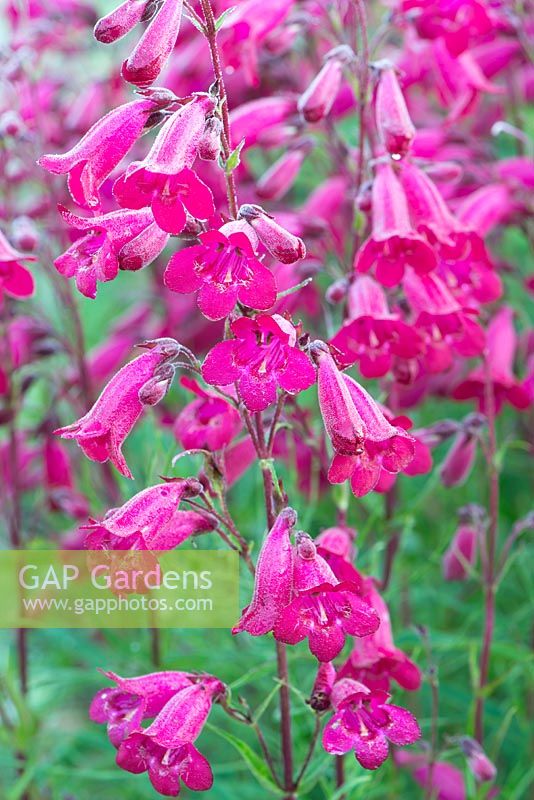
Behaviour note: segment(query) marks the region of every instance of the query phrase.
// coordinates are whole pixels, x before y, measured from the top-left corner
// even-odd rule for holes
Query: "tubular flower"
[[[146,383],[156,375],[159,368],[180,353],[180,345],[173,339],[159,339],[145,344],[149,351],[131,361],[120,370],[105,387],[93,406],[86,415],[70,425],[54,431],[64,438],[76,440],[88,458],[101,463],[111,460],[120,473],[129,478],[133,478],[122,453],[122,444],[143,412],[143,404],[139,398],[139,393]]]
[[[128,270],[137,270],[147,265],[157,257],[167,243],[169,236],[156,225],[151,209],[143,209],[135,211],[121,210],[90,218],[80,218],[60,206],[60,212],[64,220],[77,229],[88,231],[83,237],[75,241],[54,263],[58,272],[68,278],[75,277],[77,288],[84,295],[92,298],[96,297],[97,283],[113,280],[117,276],[119,269]]]
[[[331,662],[343,648],[346,635],[367,636],[378,629],[379,619],[374,609],[361,599],[357,593],[355,585],[347,581],[339,582],[326,562],[317,552],[316,546],[306,533],[297,533],[293,578],[293,599],[282,611],[274,626],[273,632],[276,639],[289,644],[295,644],[308,638],[310,651],[321,662]]]
[[[272,307],[276,300],[276,285],[273,273],[258,260],[254,250],[255,234],[247,223],[231,222],[224,225],[217,231],[213,230],[199,235],[200,244],[174,253],[165,271],[164,280],[166,286],[173,291],[181,293],[198,292],[197,301],[201,312],[210,320],[222,319],[230,313],[238,301],[248,307],[264,311]]]
[[[191,168],[198,154],[198,147],[202,139],[206,122],[206,114],[213,110],[214,100],[206,95],[197,95],[194,99],[175,112],[165,123],[159,132],[147,156],[143,161],[131,163],[124,175],[115,181],[113,192],[121,207],[138,209],[150,205],[155,219],[162,230],[172,234],[180,234],[186,224],[186,209],[194,218],[207,219],[214,211],[212,191],[197,177]]]
[[[377,128],[382,142],[388,152],[392,155],[404,157],[410,150],[416,131],[409,114],[394,68],[390,67],[381,71],[375,95],[375,114]]]
[[[210,712],[213,702],[226,691],[223,683],[210,676],[198,676],[196,683],[177,691],[159,712],[150,726],[143,730],[134,731],[120,744],[117,755],[117,766],[136,775],[146,771],[155,790],[166,796],[178,796],[182,782],[191,790],[202,791],[210,789],[214,780],[208,760],[192,745],[200,734]]]
[[[180,384],[195,394],[197,398],[187,405],[178,416],[173,427],[175,436],[185,449],[206,449],[212,451],[218,451],[227,446],[240,430],[242,426],[241,418],[237,409],[218,394],[206,391],[194,379],[183,377]]]
[[[431,246],[413,227],[410,218],[406,196],[390,164],[381,164],[377,167],[372,189],[372,234],[358,251],[354,263],[355,272],[367,273],[374,265],[376,279],[385,286],[392,287],[399,283],[407,266],[411,266],[419,273],[424,274],[435,268],[437,263],[436,256]]]
[[[177,692],[191,685],[198,678],[195,674],[183,672],[166,672],[152,673],[131,678],[123,678],[110,671],[102,671],[105,676],[117,685],[100,690],[92,700],[89,710],[89,716],[92,721],[107,725],[107,730],[110,741],[117,748],[128,735],[140,727],[141,721],[155,716]]]
[[[298,103],[298,109],[306,121],[310,123],[318,122],[328,116],[340,90],[343,74],[343,59],[339,58],[338,51],[334,50],[326,56],[323,66],[300,97]]]
[[[305,141],[291,146],[261,177],[257,182],[256,193],[261,199],[279,200],[292,188],[300,172],[303,162],[313,146],[311,142]]]
[[[513,366],[517,345],[517,338],[513,323],[513,310],[508,307],[503,307],[495,315],[488,326],[487,337],[487,362],[494,394],[495,409],[498,413],[506,401],[518,409],[525,409],[531,404],[527,389],[515,376],[513,372]],[[485,384],[486,378],[484,365],[474,369],[453,391],[453,397],[458,400],[477,399],[479,410],[484,413],[486,404]]]
[[[182,14],[183,0],[164,0],[158,5],[154,6],[157,10],[133,51],[123,64],[121,72],[123,79],[139,87],[147,87],[156,80],[175,46],[179,33]],[[141,19],[149,18],[147,15]]]
[[[68,174],[68,187],[74,201],[82,207],[96,209],[100,204],[98,189],[110,173],[114,170],[141,135],[152,114],[162,107],[152,99],[143,99],[122,105],[110,112],[93,125],[77,144],[66,153],[61,155],[46,154],[40,158],[38,163],[45,169],[54,174]]]
[[[94,28],[94,35],[97,41],[106,44],[115,42],[127,34],[139,23],[151,18],[154,8],[154,4],[149,0],[126,0],[108,14],[98,20]]]
[[[37,257],[24,254],[13,248],[0,230],[0,302],[4,292],[10,296],[19,299],[24,299],[29,297],[33,294],[34,288],[34,283],[32,275],[20,262],[23,261],[35,261]]]
[[[338,351],[338,361],[343,368],[357,361],[362,375],[367,378],[381,377],[390,371],[395,357],[406,359],[416,358],[422,351],[424,346],[423,339],[417,330],[400,319],[398,314],[390,313],[384,291],[370,276],[360,276],[355,279],[349,288],[347,320],[329,343]]]
[[[359,498],[374,488],[380,476],[381,469],[394,474],[404,469],[414,459],[415,447],[413,438],[402,428],[392,426],[369,394],[353,379],[339,371],[326,345],[321,342],[313,342],[312,353],[318,367],[318,388],[320,409],[326,429],[335,452],[328,476],[330,483],[341,483],[350,478],[352,492]]]
[[[91,549],[121,549],[126,540],[132,549],[163,551],[173,549],[192,534],[212,529],[212,524],[208,518],[198,513],[180,510],[179,505],[183,499],[197,496],[202,491],[202,485],[195,479],[175,479],[148,488],[138,493],[119,508],[111,509],[102,520],[91,520],[84,528],[90,532],[85,544]],[[115,548],[110,546],[115,543],[119,546]]]
[[[328,753],[342,755],[354,750],[357,761],[366,769],[375,770],[387,759],[389,751],[388,741],[398,746],[411,744],[418,740],[421,734],[417,721],[411,713],[400,707],[388,703],[389,695],[382,691],[371,691],[362,684],[346,677],[335,684],[331,696],[336,712],[326,726],[323,733],[323,746]]]
[[[239,218],[245,220],[251,225],[261,242],[272,256],[285,264],[292,263],[306,256],[306,249],[303,240],[294,235],[281,226],[258,205],[242,205],[239,210]]]
[[[61,511],[69,516],[84,519],[87,515],[89,506],[86,496],[76,491],[74,486],[72,466],[68,455],[64,448],[58,441],[47,437],[43,450],[44,472],[44,482],[46,487],[50,508],[55,511]]]
[[[443,577],[447,581],[462,581],[468,578],[477,558],[479,533],[473,525],[461,524],[457,529],[449,546],[443,557],[442,564]]]
[[[233,322],[230,327],[235,339],[218,343],[207,355],[202,368],[202,374],[207,383],[221,387],[236,383],[245,406],[251,411],[263,410],[276,400],[277,387],[293,396],[315,383],[315,371],[307,356],[297,346],[297,330],[290,322],[278,315],[269,316],[261,315],[253,319],[242,317]]]

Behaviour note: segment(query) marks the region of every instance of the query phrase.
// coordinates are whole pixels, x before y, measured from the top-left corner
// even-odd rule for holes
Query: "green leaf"
[[[237,146],[230,154],[224,166],[226,174],[230,174],[239,166],[240,162],[240,154],[243,147],[245,143],[244,137]]]
[[[226,20],[228,16],[230,16],[237,8],[237,6],[232,6],[224,11],[215,22],[215,30],[218,32]]]
[[[242,757],[250,771],[261,785],[270,792],[281,797],[284,793],[274,782],[271,776],[268,768],[261,757],[245,742],[237,737],[208,723],[207,728],[230,743],[238,752]]]

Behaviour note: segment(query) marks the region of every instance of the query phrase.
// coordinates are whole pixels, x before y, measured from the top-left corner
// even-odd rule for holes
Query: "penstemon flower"
[[[35,261],[35,256],[23,254],[11,246],[9,242],[0,230],[0,302],[4,292],[13,298],[24,299],[29,297],[33,294],[34,288],[34,281],[32,275],[20,261]]]

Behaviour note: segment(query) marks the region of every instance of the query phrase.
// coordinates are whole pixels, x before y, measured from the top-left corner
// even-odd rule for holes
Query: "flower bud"
[[[264,199],[277,200],[281,198],[290,190],[298,176],[303,162],[306,156],[309,152],[312,146],[308,141],[300,145],[290,149],[283,155],[262,175],[257,184],[256,190],[259,197]]]
[[[39,235],[36,227],[33,221],[28,216],[21,216],[14,219],[12,225],[12,240],[15,246],[24,251],[33,252],[37,246],[39,241]]]
[[[470,737],[463,737],[460,743],[467,760],[469,768],[477,781],[481,783],[494,781],[498,770],[485,753],[479,743]]]
[[[18,113],[13,110],[9,110],[0,115],[0,137],[10,136],[11,137],[19,137],[24,132],[25,128],[24,122]]]
[[[446,581],[461,581],[466,580],[469,576],[469,567],[472,567],[476,562],[478,543],[478,531],[473,525],[460,525],[456,531],[449,547],[444,555],[442,563],[443,576]]]
[[[141,387],[138,394],[140,402],[144,405],[153,406],[161,401],[168,391],[172,382],[174,376],[175,370],[172,364],[164,364],[157,371],[154,376]]]
[[[274,218],[265,212],[261,207],[256,205],[246,204],[239,209],[238,218],[246,220],[252,227],[260,240],[270,254],[285,264],[292,263],[306,256],[306,248],[303,241],[289,232],[277,223]]]
[[[198,146],[198,154],[201,159],[206,160],[217,160],[221,149],[221,136],[223,129],[222,121],[216,116],[212,116],[207,119],[203,134]]]
[[[343,66],[340,60],[334,57],[327,60],[298,101],[298,109],[307,122],[314,123],[324,119],[330,112],[341,85]]]
[[[408,153],[416,133],[407,108],[402,91],[398,82],[395,71],[392,67],[383,70],[380,75],[375,98],[375,108],[376,122],[380,137],[384,145],[390,154],[402,157]]]
[[[318,670],[309,701],[308,702],[311,708],[315,711],[320,713],[327,710],[330,706],[330,697],[336,676],[336,671],[334,665],[330,662],[319,663]]]

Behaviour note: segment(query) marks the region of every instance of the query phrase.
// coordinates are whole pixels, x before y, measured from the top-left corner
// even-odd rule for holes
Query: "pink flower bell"
[[[320,70],[298,100],[298,110],[308,123],[316,123],[328,116],[340,90],[343,76],[343,59],[339,58],[337,48],[325,57],[324,63]]]
[[[294,235],[281,226],[258,205],[242,205],[239,210],[239,218],[247,221],[252,227],[260,240],[270,254],[285,264],[292,263],[306,256],[306,248],[302,239]]]
[[[206,114],[213,110],[214,100],[207,95],[198,95],[169,117],[159,132],[147,156],[143,161],[131,163],[124,175],[116,180],[113,189],[114,196],[122,207],[138,209],[151,205],[155,220],[162,230],[177,235],[184,229],[187,220],[186,210],[195,218],[206,219],[214,213],[213,197],[211,191],[190,168],[196,159],[205,126]]]
[[[133,478],[122,452],[122,444],[143,412],[143,404],[139,398],[139,393],[145,384],[157,374],[158,368],[180,353],[180,346],[174,339],[159,339],[145,344],[149,351],[131,361],[120,370],[105,387],[90,411],[76,422],[54,431],[64,438],[76,440],[88,458],[101,463],[111,460],[120,473],[126,477]]]
[[[43,155],[38,162],[43,168],[54,174],[68,174],[68,185],[71,195],[76,203],[83,207],[94,209],[99,207],[100,203],[98,189],[108,176],[118,165],[140,136],[153,113],[159,110],[160,106],[151,99],[142,99],[120,106],[107,114],[94,124],[78,143],[66,153],[59,155]]]
[[[0,302],[4,292],[10,296],[19,299],[24,299],[29,297],[33,294],[34,288],[34,283],[32,275],[20,262],[23,261],[35,261],[37,257],[24,254],[13,248],[0,230]]]
[[[402,188],[390,164],[378,164],[372,188],[372,234],[358,251],[354,263],[354,271],[366,273],[374,266],[376,279],[385,286],[392,287],[399,283],[407,266],[411,266],[419,273],[424,274],[434,269],[437,263],[436,256],[431,246],[414,228],[410,220],[407,201]]]
[[[308,140],[290,146],[287,150],[257,181],[256,190],[257,196],[264,200],[280,200],[291,189],[298,177],[304,160],[313,147],[313,143]]]
[[[346,678],[334,684],[331,697],[336,712],[326,726],[323,733],[323,746],[327,752],[336,755],[343,755],[353,750],[356,758],[362,767],[371,770],[378,769],[387,758],[389,753],[388,741],[399,746],[411,744],[420,739],[421,733],[415,717],[407,710],[388,703],[389,695],[382,691],[371,691],[359,682]]]
[[[353,379],[339,371],[326,345],[321,342],[314,342],[310,348],[318,367],[318,384],[319,402],[324,423],[335,452],[330,468],[328,478],[331,483],[341,483],[350,478],[352,492],[359,498],[374,488],[380,476],[381,469],[394,474],[404,469],[414,457],[415,447],[413,438],[402,428],[392,426],[369,394]]]
[[[88,513],[89,506],[87,498],[75,489],[72,466],[68,454],[59,442],[51,438],[47,438],[43,449],[44,471],[44,480],[47,492],[49,506],[54,511],[60,511],[72,517],[79,518],[85,518]]]
[[[139,23],[151,18],[155,10],[154,3],[150,0],[126,0],[111,12],[98,20],[94,29],[94,37],[101,43],[107,44],[115,42],[124,36],[129,32]]]
[[[406,359],[414,358],[422,352],[424,345],[423,339],[417,330],[400,319],[398,314],[392,314],[389,310],[385,293],[378,283],[368,276],[358,276],[349,287],[347,320],[329,343],[338,351],[338,362],[342,366],[347,366],[357,361],[362,375],[367,378],[381,377],[390,371],[395,357]]]
[[[64,220],[74,227],[88,232],[69,247],[67,251],[57,258],[54,263],[58,272],[68,278],[75,277],[77,288],[84,295],[92,298],[96,297],[97,283],[113,280],[118,274],[119,269],[136,270],[145,266],[155,259],[164,248],[168,240],[169,236],[156,225],[152,212],[148,208],[135,211],[121,210],[90,218],[77,217],[60,206],[60,212]]]
[[[376,123],[380,138],[386,149],[390,154],[399,157],[404,157],[410,150],[416,131],[410,117],[402,91],[399,85],[396,73],[393,67],[381,70],[375,96],[375,109]]]
[[[477,557],[479,533],[473,524],[461,524],[457,529],[449,546],[443,557],[442,566],[443,572],[443,576],[446,581],[462,581],[467,579],[470,574],[470,569],[474,566]]]
[[[121,75],[126,81],[140,87],[150,86],[156,80],[169,57],[176,43],[179,33],[182,14],[183,0],[163,0],[160,4],[155,6],[157,10],[131,54],[122,65]]]
[[[227,446],[241,429],[242,423],[239,413],[235,407],[228,402],[220,395],[203,389],[197,381],[188,377],[183,377],[180,382],[187,389],[194,393],[198,397],[182,409],[175,422],[173,428],[175,436],[185,449],[205,449],[211,451],[218,451]]]
[[[254,309],[265,311],[273,306],[276,300],[276,284],[272,272],[260,262],[253,247],[257,239],[249,225],[243,222],[231,222],[224,225],[217,231],[209,231],[199,235],[200,244],[180,251],[173,255],[165,271],[164,278],[165,285],[172,291],[183,293],[198,292],[197,302],[202,313],[210,320],[222,319],[230,313],[237,302]]]
[[[251,411],[263,410],[276,400],[277,387],[293,396],[315,383],[315,371],[307,356],[297,346],[297,330],[289,321],[278,315],[268,316],[262,315],[253,319],[241,317],[233,322],[230,327],[235,339],[218,343],[208,354],[202,367],[202,374],[207,383],[218,386],[226,386],[235,382],[245,406]]]

